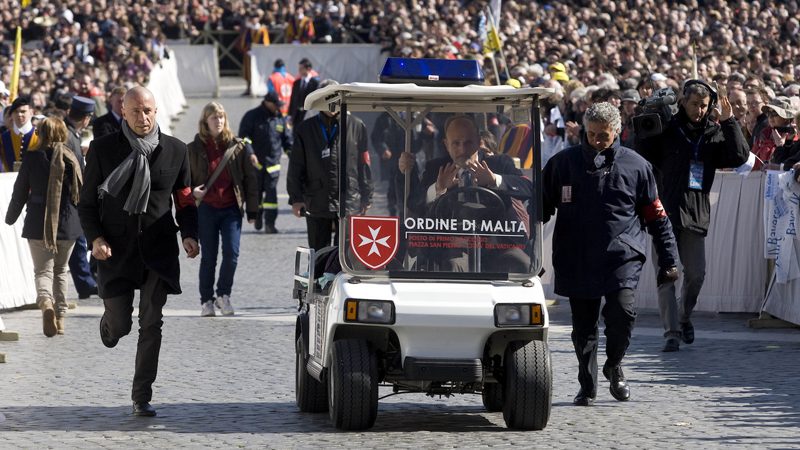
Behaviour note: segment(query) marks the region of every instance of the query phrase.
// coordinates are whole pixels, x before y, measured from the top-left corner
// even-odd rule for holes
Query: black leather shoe
[[[679,339],[675,337],[670,337],[665,340],[665,342],[663,348],[662,347],[662,352],[674,352],[679,351]]]
[[[582,388],[573,400],[573,404],[577,406],[592,406],[595,400],[595,398],[586,394]]]
[[[265,224],[264,226],[264,230],[266,234],[276,234],[279,232],[278,231],[274,225],[275,224]]]
[[[107,329],[105,325],[105,312],[100,321],[100,335],[102,343],[108,348],[114,348],[117,344],[119,340],[118,338],[113,338],[108,335]]]
[[[681,322],[680,324],[682,336],[683,343],[689,344],[693,343],[695,338],[694,328],[691,322]]]
[[[610,381],[610,393],[617,401],[628,401],[630,397],[630,389],[627,383],[620,365],[612,367],[607,364],[604,364],[603,369],[603,374],[606,379]]]
[[[79,293],[79,294],[78,298],[81,300],[90,298],[93,295],[98,295],[98,290],[97,286],[96,286],[87,291],[88,292]]]
[[[153,417],[157,415],[156,410],[147,402],[133,402],[133,409],[132,413],[136,416],[147,417]]]

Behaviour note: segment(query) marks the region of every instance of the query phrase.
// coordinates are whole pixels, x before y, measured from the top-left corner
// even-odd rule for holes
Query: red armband
[[[192,194],[192,189],[189,187],[185,187],[182,189],[178,190],[173,193],[174,201],[176,206],[176,210],[182,209],[188,206],[195,206],[195,200]]]
[[[641,212],[645,222],[648,223],[658,220],[658,219],[668,217],[659,198],[656,198],[656,200],[649,204],[643,207]]]

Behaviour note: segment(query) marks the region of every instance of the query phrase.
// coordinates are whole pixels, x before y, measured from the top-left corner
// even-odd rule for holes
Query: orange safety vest
[[[282,114],[284,115],[288,114],[289,104],[291,97],[292,89],[295,79],[290,73],[283,74],[279,71],[274,71],[269,78],[279,98],[283,103],[280,109]]]

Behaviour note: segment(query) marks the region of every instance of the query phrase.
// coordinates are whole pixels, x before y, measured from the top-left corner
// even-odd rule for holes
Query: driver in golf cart
[[[407,202],[405,226],[426,223],[423,219],[434,219],[434,226],[442,221],[472,224],[472,235],[465,233],[451,241],[443,248],[426,248],[426,257],[438,263],[438,270],[450,272],[493,271],[513,273],[528,273],[531,269],[530,252],[526,250],[530,237],[530,222],[525,201],[531,201],[532,183],[514,164],[510,156],[499,154],[486,159],[480,150],[479,128],[472,116],[464,114],[455,114],[447,119],[444,126],[444,139],[447,155],[427,162],[420,178],[412,153],[404,152],[399,159],[399,177],[411,176],[411,188]]]

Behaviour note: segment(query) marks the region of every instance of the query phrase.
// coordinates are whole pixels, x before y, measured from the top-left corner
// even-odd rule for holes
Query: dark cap
[[[278,106],[283,106],[284,102],[281,101],[278,96],[276,92],[272,91],[270,91],[265,95],[264,100],[275,104]]]
[[[31,104],[31,98],[28,96],[20,96],[13,101],[10,107],[9,113],[12,113],[19,108],[23,106],[30,106]]]
[[[74,96],[71,101],[70,107],[70,111],[74,114],[78,114],[87,115],[93,114],[95,110],[95,102],[88,98],[80,96]]]

